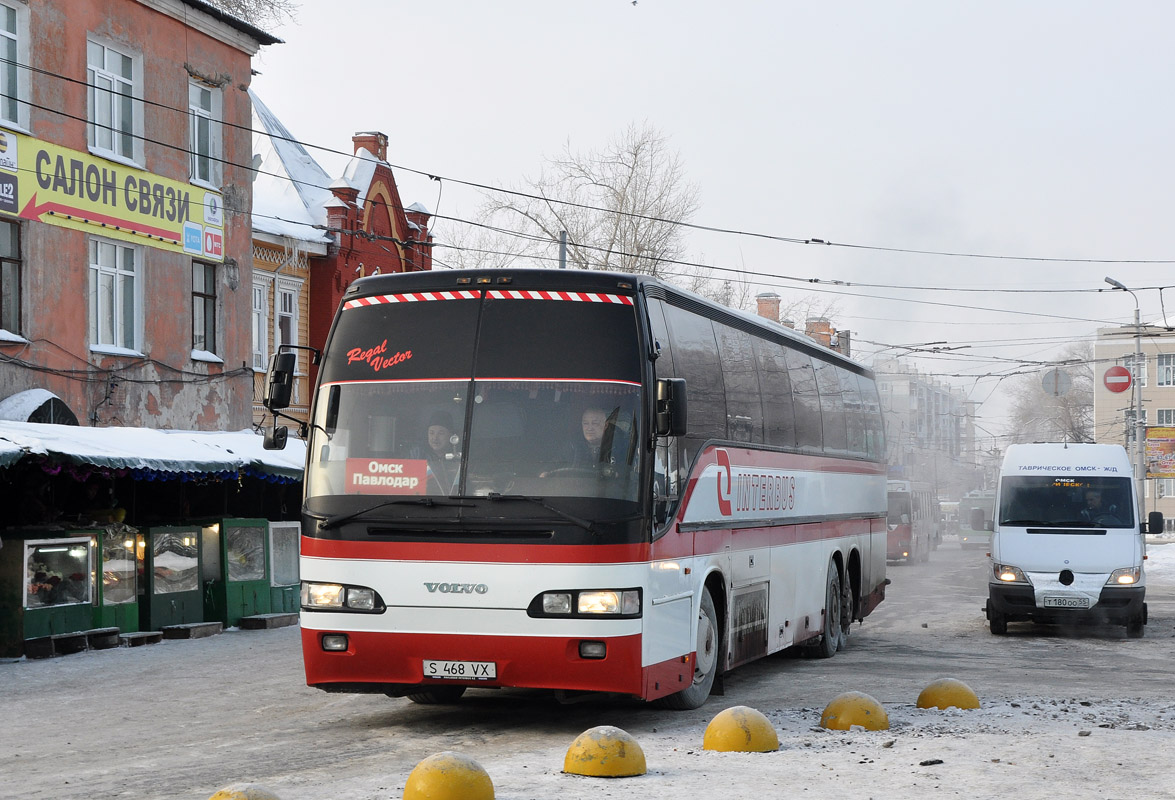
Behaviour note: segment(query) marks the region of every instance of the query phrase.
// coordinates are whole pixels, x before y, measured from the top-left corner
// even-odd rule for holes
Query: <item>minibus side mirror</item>
[[[656,405],[655,418],[656,434],[662,436],[679,436],[687,433],[686,383],[684,379],[678,378],[658,379],[656,386]]]
[[[271,411],[287,408],[290,404],[292,397],[293,380],[296,367],[296,354],[291,352],[281,352],[274,355],[272,360],[263,401],[264,406]]]
[[[994,531],[994,520],[984,520],[982,526],[982,530],[990,532]]]
[[[1164,532],[1164,517],[1161,511],[1151,511],[1148,515],[1148,532],[1153,535],[1157,535]]]

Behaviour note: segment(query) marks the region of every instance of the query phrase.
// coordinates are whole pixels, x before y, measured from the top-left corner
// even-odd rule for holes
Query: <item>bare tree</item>
[[[1068,376],[1072,386],[1063,394],[1055,394],[1044,387],[1043,373],[1020,376],[1010,390],[1015,396],[1010,418],[1011,428],[1009,435],[1012,442],[1019,443],[1042,441],[1091,442],[1095,440],[1093,414],[1094,376],[1092,345],[1082,341],[1066,348],[1061,355],[1062,365],[1056,367]]]
[[[495,193],[484,210],[486,218],[518,233],[510,248],[522,255],[557,253],[561,232],[567,232],[567,264],[581,269],[605,269],[659,276],[684,270],[676,264],[685,254],[685,233],[680,223],[688,222],[699,208],[698,189],[686,179],[680,156],[669,149],[668,138],[647,124],[639,127],[633,124],[599,151],[573,152],[568,144],[560,157],[548,159],[536,179],[529,179],[513,193]]]
[[[240,19],[262,29],[276,26],[287,20],[291,21],[295,19],[298,5],[294,0],[206,0],[211,4]]]

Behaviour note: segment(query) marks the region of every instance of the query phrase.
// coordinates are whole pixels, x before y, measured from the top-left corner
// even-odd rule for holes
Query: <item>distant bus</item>
[[[374,276],[355,281],[345,294],[324,349],[311,417],[301,537],[301,631],[307,684],[327,691],[382,693],[424,703],[454,702],[469,687],[549,688],[566,700],[585,692],[611,692],[689,709],[704,703],[717,676],[742,663],[797,645],[825,658],[844,647],[849,627],[883,600],[885,587],[885,454],[879,393],[869,369],[777,324],[727,309],[648,277],[572,270],[495,269]],[[281,409],[296,364],[282,351],[270,372],[267,406]],[[282,439],[276,428],[266,437],[271,447]]]
[[[961,549],[985,549],[990,545],[991,532],[982,528],[977,529],[973,527],[974,508],[982,511],[984,520],[991,521],[994,516],[995,490],[977,490],[968,493],[960,500],[958,512],[959,526],[958,533]]]
[[[888,504],[887,519],[887,562],[926,562],[937,541],[937,528],[939,521],[939,512],[937,496],[929,484],[904,480],[888,480],[887,485]]]

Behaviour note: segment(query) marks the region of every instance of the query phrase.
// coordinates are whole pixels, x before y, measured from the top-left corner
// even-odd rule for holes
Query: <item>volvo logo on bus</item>
[[[430,593],[437,593],[470,594],[485,594],[489,591],[487,584],[450,583],[424,582],[424,585]]]

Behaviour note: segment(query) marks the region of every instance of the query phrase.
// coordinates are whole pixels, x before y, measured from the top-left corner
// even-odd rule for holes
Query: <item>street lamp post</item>
[[[1136,306],[1134,317],[1135,335],[1135,351],[1132,370],[1136,457],[1136,478],[1138,486],[1138,497],[1140,505],[1141,519],[1146,519],[1145,481],[1146,475],[1144,455],[1145,424],[1142,411],[1142,391],[1140,376],[1144,371],[1141,341],[1140,309],[1137,295],[1120,282],[1107,276],[1105,282],[1115,288],[1129,293],[1134,299]]]

